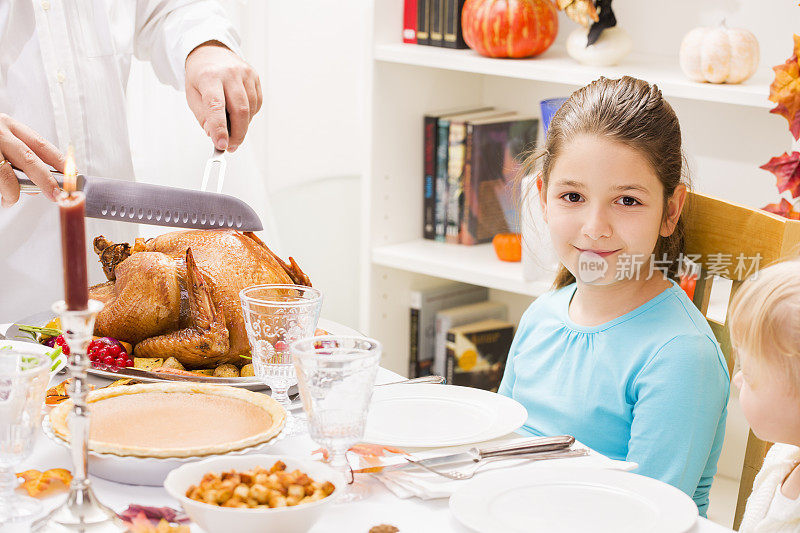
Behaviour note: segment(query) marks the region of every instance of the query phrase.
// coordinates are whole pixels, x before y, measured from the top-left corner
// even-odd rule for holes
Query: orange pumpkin
[[[466,0],[462,13],[462,29],[464,38],[468,46],[480,54],[491,57],[521,58],[540,54],[552,45],[556,37],[558,29],[557,9],[551,0]]]
[[[521,261],[521,234],[496,234],[492,241],[495,252],[498,258],[504,261],[515,262]]]

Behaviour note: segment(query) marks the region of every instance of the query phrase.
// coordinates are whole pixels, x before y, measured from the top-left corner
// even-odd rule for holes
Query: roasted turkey
[[[240,355],[247,354],[249,347],[239,297],[239,290],[251,285],[273,283],[311,285],[310,281],[293,259],[287,264],[279,258],[254,234],[227,230],[195,230],[169,233],[147,241],[138,238],[133,248],[127,243],[116,244],[101,236],[94,239],[94,246],[109,281],[91,288],[90,297],[106,303],[96,320],[95,335],[111,337],[134,344],[134,355],[138,357],[174,357],[188,368],[208,367],[224,363],[243,363]]]

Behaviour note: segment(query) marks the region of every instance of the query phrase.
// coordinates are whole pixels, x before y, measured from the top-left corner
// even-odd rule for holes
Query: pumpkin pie
[[[266,395],[239,388],[218,385],[191,383],[157,383],[106,388],[90,392],[87,396],[91,417],[89,447],[90,451],[126,456],[151,457],[186,457],[222,454],[263,443],[277,436],[285,424],[286,412],[280,404]],[[74,404],[69,400],[58,405],[49,415],[52,428],[58,436],[69,441],[68,417]]]

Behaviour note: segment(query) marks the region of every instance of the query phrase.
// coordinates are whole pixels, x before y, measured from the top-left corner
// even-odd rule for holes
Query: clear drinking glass
[[[33,447],[34,437],[40,426],[51,361],[48,355],[10,346],[0,347],[0,524],[30,520],[42,510],[41,505],[36,499],[16,494],[14,490],[18,483],[13,468],[26,458]]]
[[[322,304],[322,293],[318,290],[307,286],[268,284],[248,287],[240,292],[246,330],[251,348],[252,361],[255,375],[266,383],[272,390],[272,398],[287,408],[291,403],[287,393],[289,388],[298,382],[291,357],[290,344],[298,339],[314,336]]]
[[[330,452],[330,464],[343,472],[349,486],[336,501],[340,503],[361,500],[367,493],[366,487],[353,483],[354,477],[346,457],[347,450],[363,438],[370,402],[381,354],[380,342],[367,338],[329,335],[296,341],[291,347],[303,406],[308,418],[310,438]]]

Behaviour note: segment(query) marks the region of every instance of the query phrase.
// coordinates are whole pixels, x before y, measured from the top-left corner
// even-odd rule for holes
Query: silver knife
[[[133,378],[156,378],[169,381],[194,382],[221,384],[241,384],[241,378],[233,378],[215,377],[200,375],[195,375],[189,376],[181,374],[164,373],[151,371],[146,371],[130,367],[116,369],[113,373],[119,375],[120,379],[128,377]]]
[[[384,466],[369,467],[352,471],[356,473],[375,473],[392,471],[411,468],[416,468],[419,463],[428,466],[435,466],[444,464],[477,462],[490,457],[510,456],[567,449],[575,442],[574,437],[567,435],[560,436],[535,438],[523,441],[518,441],[513,443],[481,448],[474,447],[464,452],[445,455]]]
[[[202,229],[233,229],[241,231],[261,231],[263,227],[259,217],[251,207],[241,200],[229,195],[97,177],[78,175],[76,188],[86,195],[86,217],[171,227]],[[14,171],[19,181],[22,192],[37,193],[42,191],[20,170],[15,167]],[[60,172],[50,171],[62,189],[64,176]]]

